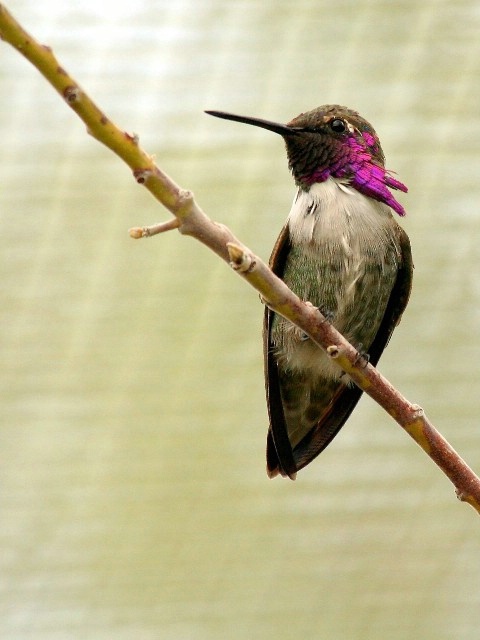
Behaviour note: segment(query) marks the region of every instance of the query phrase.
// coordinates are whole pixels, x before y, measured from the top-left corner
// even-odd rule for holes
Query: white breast
[[[378,264],[382,273],[385,268],[392,269],[392,251],[396,244],[394,237],[395,222],[388,206],[365,196],[341,181],[329,178],[326,182],[314,184],[308,192],[299,189],[294,200],[288,219],[291,244],[301,246],[303,252],[312,254],[312,263],[318,261],[319,254],[324,255],[324,262],[335,267],[335,291],[337,298],[334,325],[342,332],[351,318],[358,291],[358,284],[373,263]],[[279,332],[274,338],[280,362],[293,369],[314,369],[319,376],[338,377],[340,370],[314,345],[303,339],[288,321],[279,321]],[[311,294],[312,281],[306,278],[306,282],[296,282],[297,295],[307,300]],[[317,289],[326,291],[330,284],[319,280]]]
[[[384,245],[392,227],[391,221],[392,215],[388,206],[365,196],[352,187],[334,178],[330,178],[323,182],[314,184],[308,192],[299,189],[295,197],[288,219],[291,240],[293,244],[316,245],[334,244],[337,249],[340,243],[347,253],[355,249],[354,244],[360,249]]]

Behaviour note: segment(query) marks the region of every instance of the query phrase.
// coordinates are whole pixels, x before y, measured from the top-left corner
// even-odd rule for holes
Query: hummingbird
[[[392,213],[405,216],[405,209],[396,199],[391,190],[407,192],[407,187],[385,169],[385,159],[378,136],[372,126],[354,110],[338,105],[325,105],[299,115],[286,124],[218,111],[206,111],[210,115],[263,128],[283,136],[289,167],[296,185],[296,191],[288,218],[275,244],[269,263],[272,270],[302,299],[316,306],[333,325],[372,365],[376,365],[406,307],[411,289],[413,265],[409,238]],[[297,472],[308,464],[326,448],[347,420],[363,393],[333,361],[296,326],[266,307],[263,332],[265,384],[269,418],[266,453],[268,477],[280,475],[295,479]]]

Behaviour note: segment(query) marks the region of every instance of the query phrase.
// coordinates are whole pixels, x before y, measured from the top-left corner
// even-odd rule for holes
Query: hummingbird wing
[[[266,393],[270,424],[267,437],[267,472],[270,477],[280,474],[295,478],[296,472],[311,462],[332,440],[344,424],[355,407],[363,392],[358,386],[346,384],[340,380],[333,380],[320,389],[319,415],[310,431],[296,444],[292,447],[285,417],[281,391],[282,383],[280,371],[273,353],[271,337],[271,326],[274,313],[266,307],[264,319],[264,362]],[[404,311],[410,294],[413,270],[413,264],[408,236],[398,224],[396,230],[400,254],[400,261],[397,276],[389,298],[382,322],[369,349],[369,363],[376,365]],[[275,274],[282,278],[287,255],[291,248],[288,225],[285,225],[273,250],[270,265]],[[299,379],[299,389],[303,381]],[[288,385],[292,386],[291,378]]]

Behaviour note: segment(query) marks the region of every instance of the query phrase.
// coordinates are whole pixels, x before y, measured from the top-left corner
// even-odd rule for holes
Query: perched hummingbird
[[[359,352],[368,353],[371,364],[376,365],[404,311],[410,294],[413,268],[409,238],[393,217],[392,210],[402,217],[406,213],[390,189],[406,192],[408,188],[386,171],[380,142],[372,126],[354,110],[338,105],[326,105],[301,114],[285,125],[264,120],[216,111],[206,111],[211,115],[260,127],[280,134],[285,142],[289,163],[297,188],[290,213],[272,252],[269,266],[300,298],[315,305]],[[267,473],[271,478],[279,474],[292,478],[330,443],[352,412],[362,393],[319,347],[290,322],[266,308],[264,320],[264,345],[265,383],[270,425],[267,437]]]

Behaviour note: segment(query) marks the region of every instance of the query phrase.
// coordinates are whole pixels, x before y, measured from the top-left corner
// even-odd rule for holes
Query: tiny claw
[[[362,350],[363,346],[360,342],[357,350],[357,354],[354,363],[355,366],[362,366],[362,368],[366,368],[370,360],[370,355],[366,352]]]
[[[318,310],[324,317],[325,321],[332,323],[335,315],[334,312],[328,309],[325,309],[321,306],[316,307],[313,303],[305,299],[304,304],[311,308]]]
[[[321,312],[327,322],[331,324],[333,322],[335,315],[333,311],[325,308],[321,306],[316,308]]]

